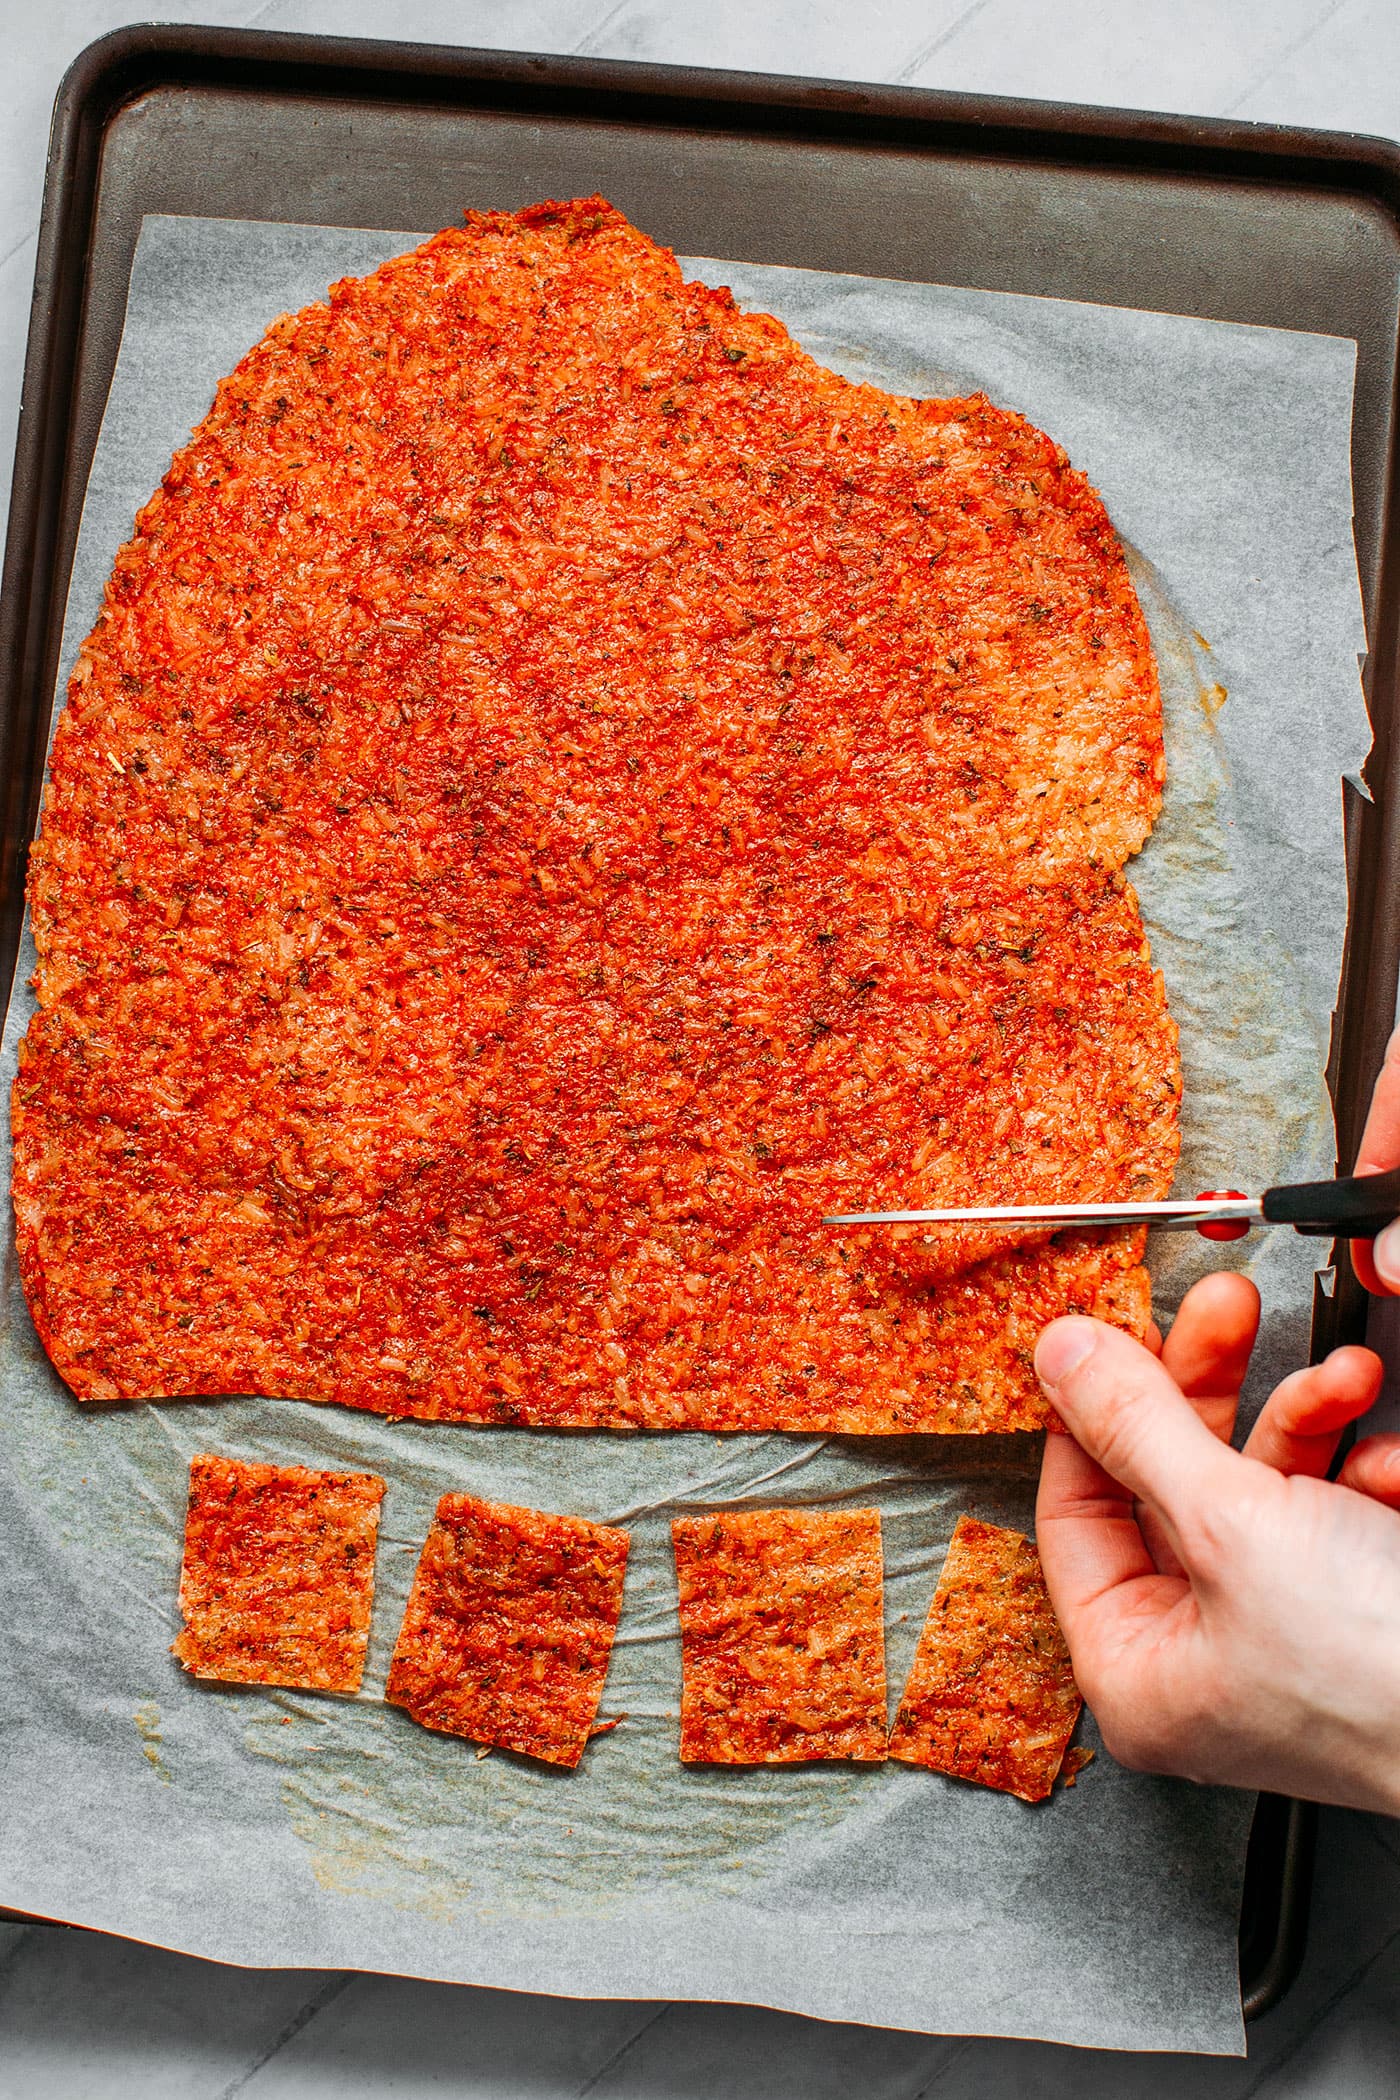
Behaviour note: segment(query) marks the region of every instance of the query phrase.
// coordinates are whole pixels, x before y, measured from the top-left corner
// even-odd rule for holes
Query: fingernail
[[[1083,1364],[1096,1348],[1098,1340],[1097,1328],[1092,1320],[1081,1317],[1065,1317],[1051,1324],[1040,1337],[1035,1353],[1035,1368],[1042,1385],[1055,1387]]]
[[[1376,1269],[1382,1280],[1396,1290],[1400,1290],[1400,1220],[1385,1227],[1373,1242],[1373,1257]]]

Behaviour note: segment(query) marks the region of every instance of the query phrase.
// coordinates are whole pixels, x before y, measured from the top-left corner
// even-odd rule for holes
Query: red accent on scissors
[[[1214,1241],[1231,1241],[1247,1236],[1251,1226],[1247,1220],[1203,1222],[1194,1228],[1201,1237]],[[1210,1201],[1243,1200],[1246,1192],[1234,1189],[1218,1189],[1199,1192],[1198,1201]]]

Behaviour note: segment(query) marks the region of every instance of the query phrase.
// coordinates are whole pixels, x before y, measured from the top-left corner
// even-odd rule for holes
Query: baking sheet
[[[231,1961],[376,1968],[564,1993],[734,1998],[875,2023],[1157,2049],[1239,2050],[1236,1914],[1250,1798],[1125,1774],[1101,1756],[1073,1792],[1034,1808],[914,1770],[800,1767],[744,1772],[680,1768],[675,1753],[680,1658],[667,1526],[675,1510],[758,1502],[878,1503],[885,1523],[891,1688],[900,1684],[958,1511],[1029,1526],[1039,1441],[575,1436],[399,1423],[265,1399],[80,1411],[48,1367],[30,1326],[9,1254],[0,1338],[0,1400],[8,1455],[0,1554],[16,1645],[0,1693],[0,1767],[11,1808],[0,1866],[2,1900]],[[961,290],[702,261],[685,267],[780,315],[825,363],[908,393],[984,390],[1052,431],[1101,488],[1133,557],[1165,677],[1171,779],[1164,818],[1134,872],[1182,1032],[1187,1074],[1186,1188],[1331,1172],[1334,1152],[1322,1078],[1345,912],[1339,775],[1357,769],[1368,741],[1355,667],[1364,640],[1350,532],[1349,428],[1354,346],[1339,340]],[[624,1619],[603,1711],[628,1718],[568,1776],[430,1734],[378,1701],[396,1624],[437,1494],[457,1487],[619,1522],[634,1531]],[[370,1666],[355,1701],[207,1686],[183,1677],[171,1658],[187,1457],[207,1447],[238,1456],[374,1468],[388,1479]],[[88,490],[65,627],[64,674],[92,620],[115,547],[224,372],[275,315],[412,243],[412,234],[149,218],[135,258],[123,344]],[[1250,1264],[1267,1296],[1266,1379],[1305,1356],[1314,1248],[1281,1233],[1209,1253]],[[1195,1238],[1156,1241],[1158,1302],[1168,1306],[1208,1253]],[[3,1088],[30,1010],[24,954],[3,1040]]]

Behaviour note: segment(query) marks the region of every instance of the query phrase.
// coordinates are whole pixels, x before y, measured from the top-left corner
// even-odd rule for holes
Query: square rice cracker
[[[625,1530],[458,1494],[443,1496],[422,1552],[392,1660],[385,1697],[427,1727],[571,1768],[577,1765],[593,1729],[621,1608],[629,1535]]]
[[[883,1622],[883,1570],[879,1511],[870,1508],[839,1513],[778,1509],[677,1519],[672,1527],[680,1601],[683,1678],[680,1757],[687,1762],[758,1764],[827,1759],[884,1760],[887,1728]]]
[[[1023,1534],[963,1516],[959,1519],[898,1710],[889,1745],[890,1758],[927,1767],[1035,1802],[1050,1795],[1082,1706],[1065,1641],[1046,1591],[1036,1548]]]
[[[203,1678],[350,1693],[359,1691],[364,1667],[373,1594],[377,1530],[385,1483],[378,1477],[238,1461],[207,1454],[192,1458],[179,1603],[186,1627],[171,1649],[190,1673]]]

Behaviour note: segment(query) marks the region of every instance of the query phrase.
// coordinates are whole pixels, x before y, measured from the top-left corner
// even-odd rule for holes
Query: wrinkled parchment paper
[[[558,1435],[398,1422],[267,1398],[80,1410],[48,1366],[27,1318],[10,1248],[5,1266],[0,1388],[5,1455],[0,1540],[7,1656],[0,1685],[0,1779],[6,1791],[0,1901],[233,1962],[377,1969],[565,1994],[738,1999],[851,2021],[1150,2049],[1241,2050],[1235,1930],[1250,1797],[1126,1774],[1101,1754],[1075,1788],[1036,1808],[907,1767],[682,1768],[676,1758],[679,1649],[668,1519],[679,1510],[761,1503],[878,1504],[884,1521],[891,1696],[899,1690],[958,1512],[1030,1528],[1039,1440]],[[1333,1140],[1322,1079],[1345,913],[1340,776],[1359,767],[1368,739],[1356,672],[1363,636],[1350,524],[1349,435],[1354,352],[1350,342],[1068,303],[706,260],[684,267],[781,316],[820,359],[851,375],[917,395],[982,389],[1056,435],[1105,494],[1154,630],[1166,693],[1170,783],[1164,816],[1134,872],[1184,1042],[1187,1089],[1183,1189],[1331,1172]],[[603,1714],[627,1716],[572,1776],[425,1731],[380,1700],[389,1651],[437,1495],[461,1489],[629,1525],[633,1559]],[[171,1659],[188,1460],[206,1448],[241,1457],[378,1470],[388,1479],[369,1670],[356,1700],[196,1683]],[[274,316],[415,242],[411,234],[157,218],[146,221],[134,265],[124,339],[90,480],[69,602],[63,678],[94,617],[113,554],[215,386]],[[1314,1248],[1288,1233],[1209,1253],[1250,1264],[1268,1303],[1261,1383],[1305,1357]],[[1155,1241],[1158,1304],[1169,1308],[1209,1252],[1194,1235]],[[5,1100],[31,1005],[24,952],[3,1040]]]

